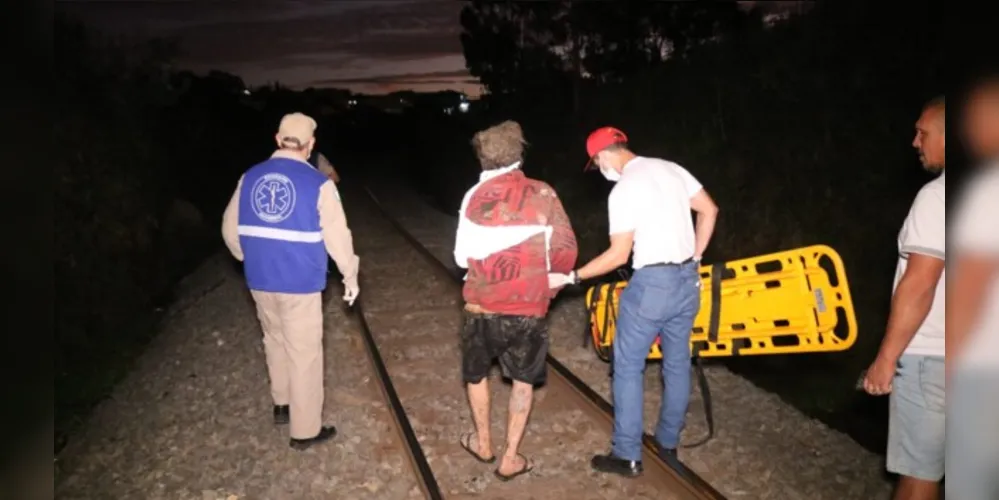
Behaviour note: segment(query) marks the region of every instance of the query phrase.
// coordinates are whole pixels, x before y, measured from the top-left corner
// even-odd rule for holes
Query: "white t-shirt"
[[[999,161],[976,173],[967,186],[967,190],[962,196],[956,218],[952,246],[958,254],[965,251],[970,251],[999,257],[999,223],[996,218],[999,214]],[[994,279],[986,291],[986,296],[982,303],[981,316],[970,332],[960,359],[961,365],[994,370],[999,366],[999,279]]]
[[[918,254],[945,260],[946,237],[945,224],[946,219],[945,202],[945,174],[941,174],[938,178],[926,184],[918,193],[912,205],[898,237],[898,245],[899,255],[893,287],[894,293],[906,269],[909,255]],[[904,354],[927,356],[945,356],[945,287],[946,275],[944,271],[937,285],[929,313],[905,351]]]
[[[700,182],[678,164],[655,158],[637,157],[627,163],[623,169],[621,177],[612,190],[608,202],[609,226],[610,234],[634,231],[633,268],[638,269],[649,264],[662,263],[679,263],[691,258],[695,250],[695,237],[690,202],[690,198],[702,189]]]

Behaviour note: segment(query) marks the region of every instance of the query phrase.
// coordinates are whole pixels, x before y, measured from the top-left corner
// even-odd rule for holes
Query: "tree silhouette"
[[[617,80],[660,63],[670,57],[684,57],[690,49],[732,33],[746,18],[734,1],[704,3],[694,2],[495,2],[476,0],[463,7],[461,14],[462,33],[461,39],[467,67],[473,75],[479,78],[490,93],[500,95],[513,93],[528,94],[532,90],[565,90],[565,85],[577,82],[582,77],[599,82]]]

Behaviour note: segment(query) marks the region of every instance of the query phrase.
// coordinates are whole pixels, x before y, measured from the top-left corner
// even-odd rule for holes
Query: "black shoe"
[[[672,461],[677,460],[677,452],[676,448],[667,448],[662,445],[657,441],[655,443],[655,448],[658,455],[662,460],[668,462]]]
[[[290,405],[275,405],[273,408],[274,423],[277,425],[282,425],[290,423]]]
[[[334,426],[323,426],[318,434],[312,438],[302,439],[296,439],[294,438],[290,439],[290,446],[298,450],[304,450],[314,445],[319,444],[333,438],[336,434],[336,430]]]
[[[615,456],[611,453],[604,455],[595,455],[591,460],[591,467],[599,472],[612,473],[628,477],[636,477],[641,475],[643,471],[642,462],[622,459]]]

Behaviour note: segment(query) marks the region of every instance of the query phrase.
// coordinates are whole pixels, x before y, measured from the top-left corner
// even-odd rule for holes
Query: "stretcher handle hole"
[[[835,308],[837,319],[836,325],[832,333],[840,340],[845,341],[849,339],[850,326],[848,322],[846,309],[840,306],[839,306]]]
[[[757,274],[765,274],[770,273],[779,272],[783,270],[783,265],[781,261],[777,260],[769,260],[771,261],[766,261],[755,264],[755,269]]]
[[[829,285],[835,288],[840,284],[840,277],[833,260],[830,256],[822,254],[818,259],[817,265],[827,273]]]

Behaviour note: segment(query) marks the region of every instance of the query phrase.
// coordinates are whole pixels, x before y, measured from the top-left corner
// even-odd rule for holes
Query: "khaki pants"
[[[319,433],[322,423],[322,410],[324,402],[323,365],[323,326],[321,293],[299,294],[276,293],[251,290],[256,306],[263,333],[263,340],[274,405],[290,405],[290,437],[298,439],[312,438]]]

